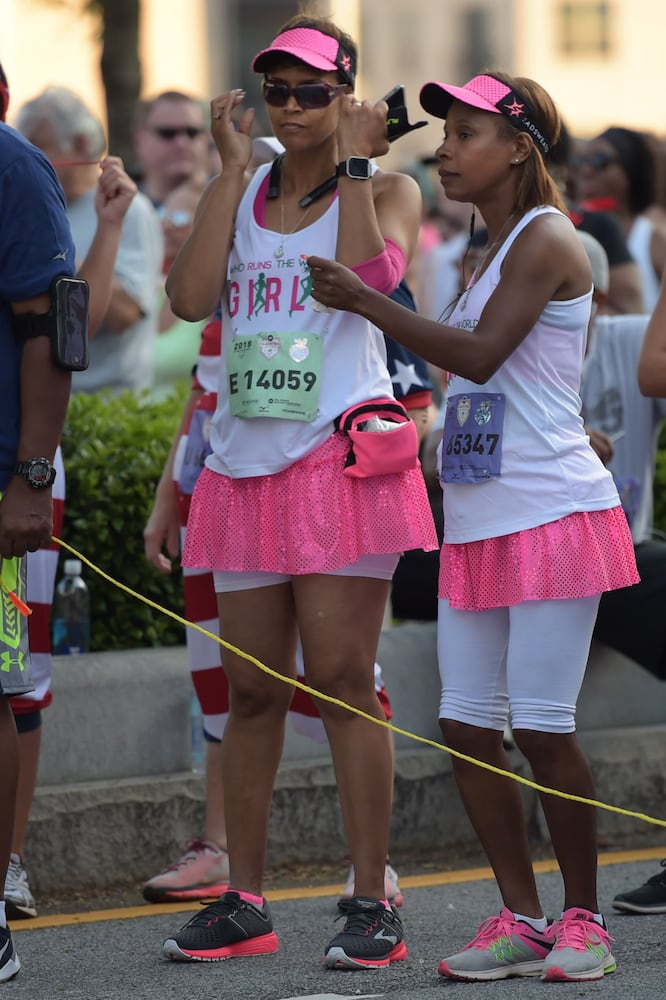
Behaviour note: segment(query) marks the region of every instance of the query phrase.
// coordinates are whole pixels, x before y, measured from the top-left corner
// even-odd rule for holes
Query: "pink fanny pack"
[[[418,435],[415,424],[409,417],[403,405],[392,398],[380,398],[352,405],[335,420],[335,429],[350,438],[350,450],[343,470],[345,475],[360,478],[397,473],[418,467]]]

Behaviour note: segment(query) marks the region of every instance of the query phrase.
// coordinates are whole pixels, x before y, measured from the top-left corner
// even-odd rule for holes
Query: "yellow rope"
[[[194,629],[251,663],[270,676],[304,692],[317,699],[333,704],[392,732],[449,754],[459,759],[484,769],[502,777],[509,778],[536,791],[640,820],[656,826],[666,827],[666,821],[637,811],[629,810],[592,799],[564,792],[544,786],[519,775],[474,758],[440,743],[407,731],[385,720],[379,719],[336,698],[320,692],[297,680],[281,675],[254,657],[199,625],[181,617],[109,576],[81,553],[64,541],[53,536],[53,541],[74,555],[105,580],[140,601],[184,626]]]

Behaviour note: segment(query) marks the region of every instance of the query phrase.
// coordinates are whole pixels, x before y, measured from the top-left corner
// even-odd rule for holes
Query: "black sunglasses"
[[[292,95],[302,109],[320,109],[329,106],[335,98],[345,91],[349,89],[347,84],[333,86],[325,81],[298,84],[291,89],[287,84],[263,81],[263,95],[265,100],[269,105],[277,107],[285,107]]]
[[[610,154],[599,151],[580,155],[575,158],[575,164],[578,168],[583,167],[588,167],[596,171],[600,171],[606,169],[607,167],[619,163],[618,159]]]
[[[204,129],[190,126],[191,127],[155,127],[150,130],[160,138],[166,141],[171,141],[180,135],[186,135],[191,141],[204,133]]]

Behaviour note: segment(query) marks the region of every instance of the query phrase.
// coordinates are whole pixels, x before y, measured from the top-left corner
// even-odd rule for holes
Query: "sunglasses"
[[[184,228],[191,224],[193,218],[192,214],[184,210],[169,211],[162,206],[157,208],[157,214],[162,222],[167,222],[175,228]]]
[[[575,164],[578,168],[583,167],[588,167],[596,171],[600,171],[605,169],[610,166],[619,163],[618,159],[610,154],[599,151],[580,155],[575,158]]]
[[[155,127],[150,130],[160,138],[166,141],[171,141],[181,135],[187,136],[191,141],[204,133],[204,129],[195,127]]]
[[[325,81],[299,84],[292,88],[286,84],[263,81],[263,95],[267,104],[276,107],[285,107],[292,95],[302,109],[321,109],[329,106],[336,97],[349,89],[347,84],[333,86]]]

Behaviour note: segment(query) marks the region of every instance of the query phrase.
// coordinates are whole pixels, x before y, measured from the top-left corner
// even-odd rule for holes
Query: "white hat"
[[[273,160],[275,156],[285,151],[283,145],[273,136],[262,136],[253,139],[252,146],[252,152],[253,160],[257,162],[269,162]]]

